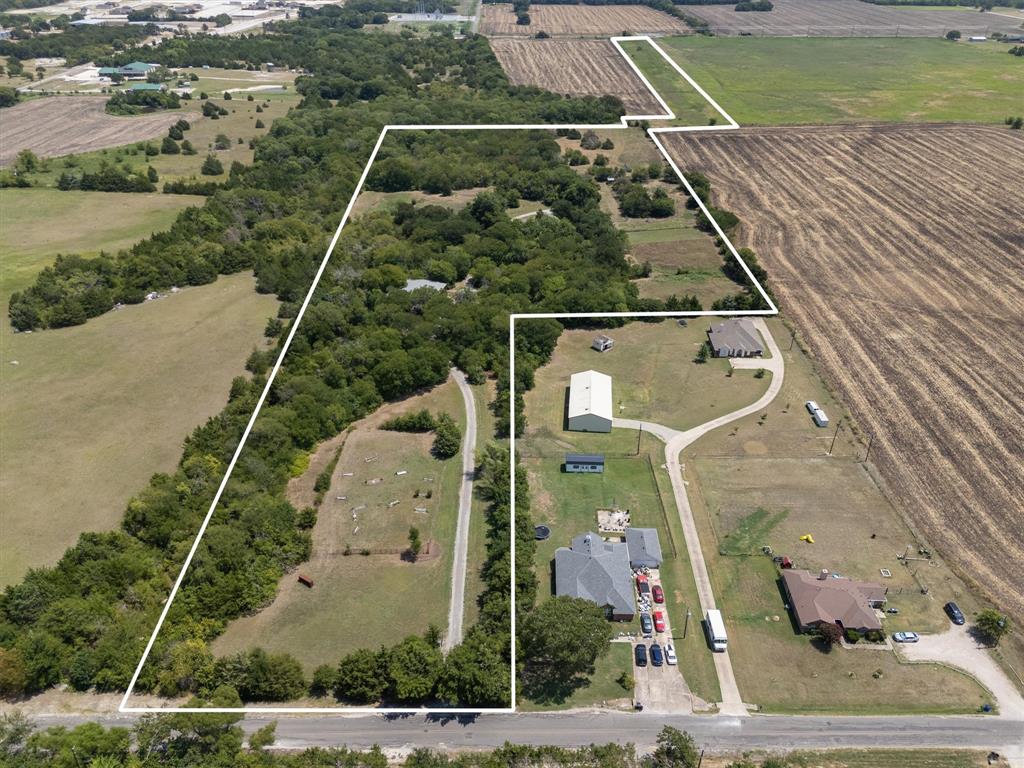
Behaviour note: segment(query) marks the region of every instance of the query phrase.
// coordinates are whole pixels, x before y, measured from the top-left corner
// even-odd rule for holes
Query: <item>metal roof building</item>
[[[588,600],[606,608],[609,617],[615,620],[632,620],[635,614],[632,575],[630,567],[627,545],[621,542],[605,542],[598,533],[588,532],[574,537],[570,548],[562,547],[555,551],[555,594],[559,596],[570,596]]]
[[[592,370],[576,373],[571,376],[568,409],[568,429],[572,431],[593,432],[610,432],[612,428],[612,379],[605,374]]]

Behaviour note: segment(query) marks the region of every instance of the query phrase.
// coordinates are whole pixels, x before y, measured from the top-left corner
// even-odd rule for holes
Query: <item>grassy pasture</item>
[[[785,358],[786,373],[782,391],[763,418],[754,414],[703,438],[684,452],[683,461],[687,488],[716,595],[730,629],[730,653],[743,698],[772,712],[972,712],[988,700],[984,690],[964,674],[936,666],[902,665],[890,651],[861,649],[823,653],[793,630],[777,585],[778,570],[759,548],[766,543],[811,571],[825,567],[851,577],[875,580],[890,588],[889,603],[901,612],[886,619],[885,631],[936,631],[948,626],[940,605],[953,597],[973,607],[960,580],[940,561],[901,566],[895,557],[916,541],[877,484],[872,466],[861,463],[865,448],[853,430],[854,425],[817,378],[811,362],[798,345],[789,348],[788,333],[779,319],[768,320]],[[844,419],[831,458],[827,454],[835,429],[816,429],[803,406],[805,399],[816,399],[830,415],[833,425]],[[913,574],[915,570],[931,591],[922,596]],[[814,535],[814,545],[798,541],[805,532]],[[883,566],[893,573],[887,580],[878,573]]]
[[[563,332],[551,362],[536,372],[536,386],[525,395],[528,417],[524,449],[531,455],[554,457],[571,450],[602,452],[619,455],[636,453],[636,433],[628,430],[615,430],[607,434],[569,432],[563,429],[566,393],[572,373],[592,368],[613,377],[613,409],[616,417],[654,421],[680,430],[687,429],[756,401],[767,388],[769,378],[756,379],[753,371],[736,371],[729,377],[730,366],[726,360],[711,359],[701,365],[693,361],[712,319],[691,319],[684,328],[672,320],[657,322],[630,322],[622,327],[605,331],[616,341],[614,349],[604,353],[594,351],[589,347],[597,331],[575,330]]]
[[[921,122],[955,121],[1001,123],[1006,116],[1020,114],[1024,105],[1024,68],[1019,59],[1007,55],[1009,44],[954,44],[940,39],[867,38],[862,39],[780,38],[734,38],[691,36],[659,39],[659,43],[740,125],[812,124],[862,121]],[[658,70],[646,70],[642,59],[637,63],[655,85]]]
[[[429,455],[432,436],[384,431],[376,427],[391,416],[412,410],[448,411],[464,429],[465,415],[461,396],[455,382],[449,381],[427,393],[389,404],[351,427],[313,530],[313,555],[298,569],[316,582],[312,590],[298,584],[295,573],[282,577],[275,600],[259,613],[233,621],[212,646],[218,655],[259,645],[271,651],[289,651],[311,671],[319,664],[337,662],[343,654],[356,649],[394,643],[408,635],[423,633],[431,622],[444,630],[447,625],[453,543],[456,523],[461,462],[458,456],[442,462]],[[403,561],[397,554],[361,556],[361,548],[405,548],[410,525],[419,527],[422,540],[433,539],[439,544],[438,556],[425,557],[415,564]],[[433,492],[430,499],[412,497],[416,489]],[[367,508],[356,510],[357,520],[352,519],[352,509],[365,504]],[[416,513],[414,507],[428,507],[428,514]],[[310,472],[317,472],[318,461],[313,460]],[[382,482],[371,485],[365,481],[377,478]],[[351,555],[344,555],[346,545],[351,545]]]
[[[657,120],[656,125],[702,126],[708,125],[711,120],[724,124],[726,122],[698,91],[682,78],[648,42],[628,41],[620,43],[624,50],[676,115],[674,120]],[[693,77],[687,65],[677,61]],[[702,86],[707,88],[699,78],[695,78]],[[719,101],[728,113],[729,107]]]

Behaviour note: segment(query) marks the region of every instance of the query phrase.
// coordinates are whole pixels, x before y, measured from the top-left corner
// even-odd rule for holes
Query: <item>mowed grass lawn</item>
[[[1024,62],[1007,54],[1010,45],[996,43],[972,44],[933,39],[874,38],[854,39],[786,38],[735,38],[691,36],[659,39],[659,43],[740,125],[811,124],[878,120],[909,122],[955,121],[1000,123],[1008,116],[1024,113]]]
[[[796,343],[791,347],[782,321],[773,318],[768,324],[779,343],[787,368],[780,396],[762,412],[740,420],[699,440],[683,453],[684,478],[716,596],[730,632],[730,654],[743,700],[773,712],[925,713],[973,712],[989,700],[984,690],[966,675],[934,665],[901,665],[890,650],[819,651],[805,635],[795,634],[777,584],[778,572],[771,559],[759,551],[764,544],[795,560],[796,566],[814,571],[824,568],[852,577],[876,581],[890,588],[889,601],[901,614],[885,619],[885,631],[937,631],[949,626],[940,609],[944,601],[953,598],[970,607],[974,606],[961,581],[940,561],[903,566],[895,559],[909,544],[916,553],[915,539],[877,485],[870,465],[862,464],[865,448],[848,416],[816,377],[811,361]],[[835,429],[816,429],[802,404],[812,398],[826,409],[834,425],[844,420],[831,456],[827,456]],[[912,571],[930,588],[923,596]],[[799,540],[807,532],[816,539],[813,545]],[[881,577],[880,568],[889,568],[892,578]]]
[[[255,647],[292,653],[311,672],[319,664],[336,664],[344,654],[356,649],[391,645],[411,634],[422,634],[432,624],[446,630],[451,588],[451,568],[461,473],[461,457],[440,461],[430,454],[433,435],[383,431],[376,427],[392,415],[424,408],[447,412],[464,428],[464,405],[457,385],[450,380],[427,393],[388,405],[351,427],[313,529],[313,556],[297,570],[315,580],[313,589],[298,584],[296,572],[282,577],[273,603],[256,614],[233,621],[212,646],[218,655]],[[360,555],[362,549],[406,548],[410,525],[419,528],[422,540],[434,539],[439,553],[411,564],[396,554]],[[428,509],[426,513],[415,512],[417,507]]]
[[[564,428],[567,392],[572,373],[592,369],[611,376],[614,417],[656,422],[682,431],[755,402],[768,387],[770,374],[758,379],[752,370],[732,372],[727,360],[711,359],[701,365],[693,361],[714,318],[690,318],[685,327],[672,320],[653,322],[633,322],[607,331],[573,330],[562,332],[550,363],[536,372],[534,388],[525,394],[527,421],[523,452],[557,459],[560,452],[579,450],[623,455],[636,453],[636,431],[617,429],[608,434],[567,432]],[[605,332],[615,340],[614,349],[600,354],[589,347],[596,334]]]
[[[626,708],[631,705],[633,690],[624,688],[620,682],[624,673],[632,675],[633,669],[632,647],[630,643],[618,642],[609,644],[608,652],[597,660],[588,685],[577,689],[563,702],[548,704],[539,704],[526,699],[520,699],[516,708],[523,711],[541,711],[557,709],[603,706]]]
[[[4,557],[0,559],[0,585],[17,581],[28,568],[53,564],[81,532],[117,527],[130,496],[141,489],[152,472],[172,470],[180,456],[182,440],[200,423],[223,408],[232,377],[243,374],[244,361],[255,345],[262,345],[262,327],[278,306],[272,297],[256,294],[251,274],[238,274],[155,301],[105,314],[79,327],[14,335],[4,317],[0,330],[3,351],[0,360],[0,496],[3,500]],[[0,192],[3,215],[0,298],[5,309],[11,292],[25,287],[58,252],[114,251],[169,225],[178,210],[198,200],[190,197],[9,189]]]

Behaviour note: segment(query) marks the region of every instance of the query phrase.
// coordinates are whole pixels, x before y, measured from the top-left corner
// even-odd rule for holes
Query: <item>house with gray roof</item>
[[[731,318],[723,322],[713,325],[708,330],[708,339],[715,357],[749,357],[762,356],[765,350],[761,337],[750,318]]]
[[[574,537],[569,548],[561,547],[556,550],[554,559],[555,575],[555,594],[585,599],[605,608],[608,616],[611,620],[630,621],[635,617],[632,572],[630,568],[628,547],[625,542],[606,542],[598,533],[588,532]]]
[[[628,551],[630,567],[634,569],[643,567],[652,568],[660,567],[663,557],[657,530],[653,528],[640,528],[630,527],[625,529],[625,541]]]
[[[447,287],[447,283],[425,279],[407,279],[403,291],[410,292],[423,288],[429,288],[435,291],[444,291]]]

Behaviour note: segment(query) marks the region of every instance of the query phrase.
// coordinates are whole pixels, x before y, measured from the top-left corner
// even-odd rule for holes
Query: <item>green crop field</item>
[[[862,39],[780,38],[734,38],[691,36],[658,39],[659,44],[741,125],[809,124],[866,121],[956,121],[1000,123],[1008,116],[1024,114],[1024,60],[1007,55],[1008,45],[996,43],[971,44],[929,39],[869,38]],[[672,69],[656,61],[648,72],[650,54],[638,58],[637,63],[656,86]]]
[[[656,121],[656,125],[704,126],[712,122],[727,123],[704,97],[679,75],[649,43],[628,41],[620,44],[623,49],[644,74],[655,89],[676,115],[673,121]],[[659,44],[665,42],[659,39]]]
[[[238,274],[158,300],[105,314],[80,327],[14,335],[4,318],[0,332],[3,350],[0,360],[0,422],[0,495],[4,500],[4,541],[10,544],[0,566],[0,585],[17,581],[27,568],[53,564],[82,531],[103,530],[116,526],[131,495],[141,489],[152,472],[172,470],[180,455],[180,442],[197,425],[222,409],[232,377],[243,373],[243,363],[255,344],[261,344],[263,324],[277,310],[274,298],[254,293],[251,275]],[[193,197],[11,189],[0,192],[4,212],[0,296],[4,309],[11,292],[23,287],[59,252],[114,251],[169,225],[178,210],[199,200]]]

